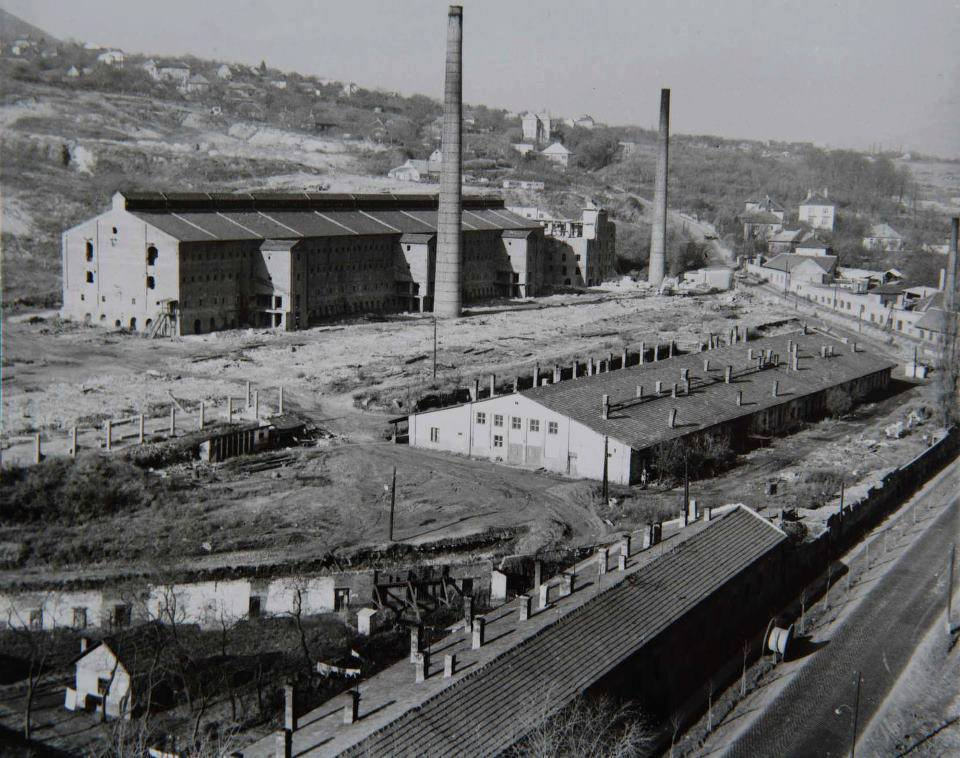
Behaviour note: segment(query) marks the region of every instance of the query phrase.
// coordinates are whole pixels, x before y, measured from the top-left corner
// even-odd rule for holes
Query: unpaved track
[[[948,505],[937,512],[933,521],[855,609],[826,646],[814,653],[814,658],[799,671],[747,730],[730,746],[725,756],[751,758],[759,756],[846,756],[851,749],[857,671],[862,675],[858,720],[860,727],[867,723],[886,696],[926,632],[942,612],[946,589],[945,566],[949,549],[960,533],[960,501],[954,476],[947,476],[921,499],[949,498]],[[950,464],[956,470],[958,462]]]

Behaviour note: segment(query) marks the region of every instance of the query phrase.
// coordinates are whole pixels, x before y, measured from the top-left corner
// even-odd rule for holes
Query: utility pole
[[[684,483],[683,506],[684,518],[689,514],[689,505],[690,501],[689,494],[689,483],[688,460],[688,453],[685,447],[684,450]]]
[[[951,548],[948,577],[948,588],[947,597],[946,620],[947,632],[949,636],[953,631],[952,621],[952,600],[954,584],[954,578],[956,558],[956,543]]]
[[[434,315],[433,322],[433,379],[436,380],[437,374],[437,319]]]
[[[609,439],[607,435],[604,439],[603,476],[602,485],[602,496],[605,504],[609,502],[608,477],[608,457]]]
[[[389,524],[389,540],[390,542],[394,541],[394,523],[395,507],[396,485],[396,466],[394,466],[393,471],[391,489],[391,498]]]
[[[862,677],[860,671],[857,672],[855,701],[854,705],[852,741],[850,757],[855,758],[855,753],[857,737],[858,717],[860,694]]]

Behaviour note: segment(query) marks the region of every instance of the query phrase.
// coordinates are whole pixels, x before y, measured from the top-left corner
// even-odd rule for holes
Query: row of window
[[[535,433],[540,431],[540,419],[528,419],[528,430]],[[510,416],[511,429],[516,430],[522,430],[522,417]],[[476,414],[476,425],[484,425],[487,423],[487,413],[479,410]],[[504,427],[504,415],[500,414],[493,414],[493,426],[498,427]],[[550,434],[558,434],[558,422],[550,420],[547,424],[547,432]]]

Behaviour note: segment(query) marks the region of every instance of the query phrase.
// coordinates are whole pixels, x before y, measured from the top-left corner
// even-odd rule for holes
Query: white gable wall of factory
[[[521,394],[507,394],[470,403],[411,415],[409,421],[410,446],[445,451],[478,458],[483,458],[529,468],[541,468],[575,477],[602,480],[604,439],[602,435],[578,422],[551,410]],[[611,438],[608,447],[608,477],[611,482],[628,484],[630,479],[631,448]]]

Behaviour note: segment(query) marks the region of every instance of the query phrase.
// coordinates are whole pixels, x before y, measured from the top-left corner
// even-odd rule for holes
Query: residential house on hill
[[[521,122],[523,137],[524,141],[529,141],[535,144],[545,144],[550,140],[551,134],[551,117],[547,114],[543,113],[539,114],[527,113],[521,117]]]
[[[758,271],[753,271],[775,286],[786,289],[799,283],[823,284],[832,281],[837,268],[837,257],[829,255],[818,255],[812,256],[793,254],[781,254],[761,264]]]
[[[748,199],[745,203],[745,211],[747,214],[754,213],[766,213],[777,217],[782,223],[785,213],[784,207],[768,195],[760,199]]]
[[[192,75],[186,82],[178,86],[178,89],[185,94],[204,94],[209,90],[210,86],[209,80],[201,74],[197,73]]]
[[[797,245],[804,238],[804,232],[801,230],[784,230],[771,237],[768,241],[768,250],[771,254],[788,253],[793,253]]]
[[[574,154],[559,142],[554,142],[542,151],[541,155],[566,169],[573,158]]]
[[[799,206],[799,222],[807,224],[813,228],[827,230],[833,232],[836,218],[836,205],[828,201],[826,189],[821,194],[808,191],[806,199]]]
[[[191,75],[191,70],[189,66],[180,62],[168,62],[156,65],[157,77],[158,81],[165,81],[172,82],[178,85],[186,84]]]
[[[232,70],[230,66],[226,64],[223,64],[217,68],[216,73],[217,77],[222,80],[228,80],[232,78]]]
[[[795,247],[795,251],[797,255],[818,256],[825,256],[832,255],[833,250],[830,245],[821,242],[814,238],[811,238],[798,243]]]
[[[770,212],[750,211],[739,217],[743,227],[743,241],[758,240],[769,240],[777,234],[783,231],[782,219]]]
[[[400,181],[420,182],[428,179],[430,174],[429,167],[429,162],[425,160],[408,159],[405,163],[388,171],[388,177],[395,180]]]
[[[904,238],[894,229],[885,223],[880,223],[872,226],[867,236],[863,237],[863,245],[865,249],[887,252],[898,252],[904,250]]]
[[[105,65],[112,66],[122,67],[124,63],[124,53],[119,50],[108,50],[101,53],[97,56],[97,61]]]

